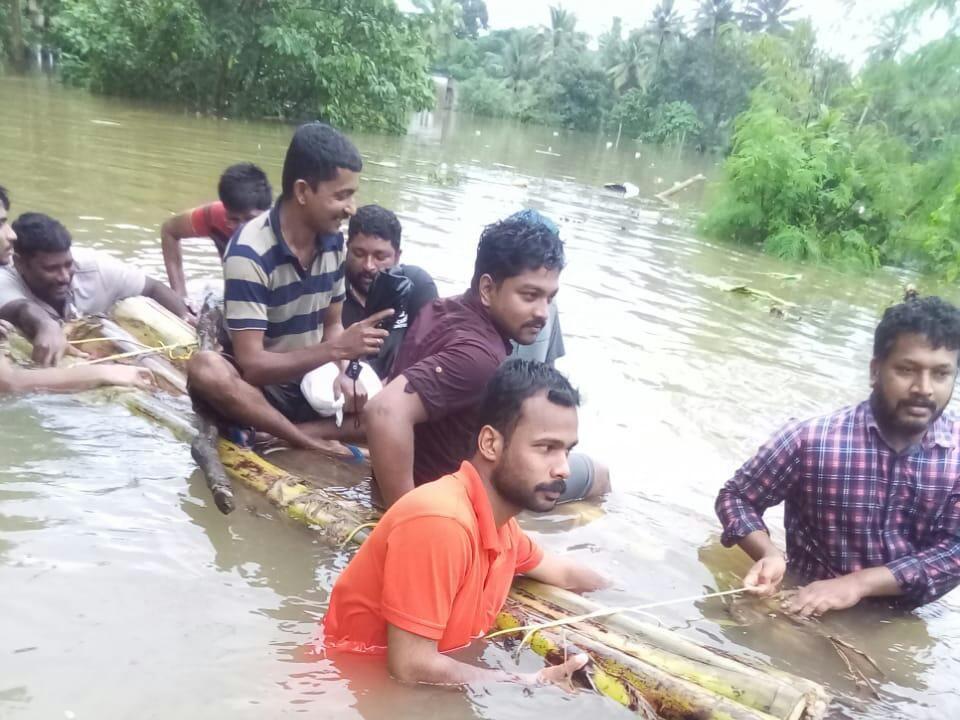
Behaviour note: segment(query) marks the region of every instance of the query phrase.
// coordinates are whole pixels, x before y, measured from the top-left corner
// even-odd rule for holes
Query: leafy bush
[[[217,0],[64,0],[53,30],[62,54],[64,79],[99,92],[180,102],[199,111],[234,115],[301,119],[319,117],[339,126],[394,132],[404,131],[409,111],[427,108],[434,96],[427,71],[428,51],[421,24],[399,12],[391,0],[273,0],[269,2]]]
[[[479,74],[470,78],[459,85],[459,106],[462,110],[484,116],[493,117],[508,117],[515,112],[515,99],[510,91],[506,89],[501,81],[483,74]]]

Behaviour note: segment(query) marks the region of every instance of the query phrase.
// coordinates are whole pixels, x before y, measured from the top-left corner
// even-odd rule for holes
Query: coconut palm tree
[[[795,20],[787,17],[798,11],[791,4],[791,0],[750,0],[742,14],[743,25],[745,29],[755,32],[765,32],[771,34],[784,34],[791,30]]]
[[[412,0],[412,4],[430,21],[430,37],[432,46],[439,51],[441,57],[447,55],[454,36],[463,33],[463,6],[456,0]]]
[[[668,41],[679,39],[683,32],[683,21],[679,13],[674,6],[674,0],[661,0],[654,10],[652,19],[648,26],[648,30],[656,40],[655,71],[659,68],[665,45]]]
[[[559,5],[550,7],[550,26],[549,31],[552,45],[554,49],[558,48],[560,44],[572,38],[576,31],[577,18],[575,14]]]
[[[875,37],[875,42],[869,49],[869,56],[871,60],[876,61],[890,60],[896,57],[909,37],[910,27],[905,14],[901,13],[890,14],[882,23]]]
[[[494,55],[491,59],[495,71],[504,79],[506,86],[512,90],[515,94],[519,93],[523,85],[537,75],[544,56],[544,36],[528,28],[513,30],[500,54]]]
[[[697,33],[716,38],[721,26],[735,22],[737,14],[734,8],[733,0],[702,0],[697,12],[695,21]]]
[[[622,35],[623,31],[622,19],[619,17],[614,17],[609,30],[601,34],[598,39],[598,48],[603,68],[608,69],[619,62],[624,43]]]
[[[615,88],[621,94],[632,88],[644,87],[650,75],[652,53],[651,44],[645,34],[636,30],[631,33],[623,44],[622,52],[619,62],[607,69],[607,73],[612,80]]]

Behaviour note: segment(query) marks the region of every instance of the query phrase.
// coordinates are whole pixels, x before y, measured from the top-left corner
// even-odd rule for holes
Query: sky
[[[861,63],[873,41],[873,35],[878,25],[888,13],[904,6],[907,0],[793,0],[797,11],[793,18],[812,18],[818,35],[820,46],[831,54],[857,65]],[[549,24],[549,6],[559,4],[576,15],[578,28],[595,37],[610,27],[613,16],[621,16],[626,29],[643,26],[650,18],[658,0],[486,0],[492,29]],[[698,0],[677,0],[676,5],[681,14],[691,21],[699,4]],[[935,23],[928,23],[921,31],[923,35],[935,36],[937,28]],[[401,7],[406,3],[400,0]]]

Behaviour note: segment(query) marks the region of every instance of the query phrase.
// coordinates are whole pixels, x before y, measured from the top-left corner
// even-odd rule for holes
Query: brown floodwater
[[[741,552],[721,549],[712,504],[718,488],[767,435],[788,419],[823,412],[865,398],[872,328],[884,306],[898,297],[904,276],[887,270],[863,278],[784,262],[698,237],[694,225],[708,189],[689,190],[672,211],[651,195],[698,172],[717,177],[715,159],[625,143],[608,149],[609,138],[462,117],[416,117],[406,138],[354,135],[367,160],[361,199],[395,208],[404,225],[404,260],[431,270],[444,293],[460,292],[470,280],[475,243],[484,224],[528,205],[558,220],[570,255],[559,298],[568,354],[559,364],[583,391],[581,446],[611,464],[616,489],[593,519],[569,510],[522,521],[546,547],[575,554],[616,579],[617,586],[596,596],[610,605],[651,602],[733,587],[748,565]],[[599,696],[501,685],[466,692],[399,686],[376,660],[318,661],[305,652],[336,576],[349,558],[242,490],[239,510],[225,518],[215,509],[185,447],[161,430],[119,408],[74,397],[36,395],[0,401],[0,718],[406,718],[624,717],[630,713]],[[219,120],[91,96],[44,78],[0,77],[0,182],[13,192],[13,213],[40,209],[61,218],[79,244],[104,249],[163,277],[158,225],[172,213],[214,199],[218,175],[227,164],[248,159],[265,167],[276,187],[290,126]],[[949,598],[910,615],[865,608],[827,619],[825,627],[871,655],[884,671],[875,699],[847,680],[842,662],[822,635],[714,600],[685,603],[657,611],[660,622],[699,642],[817,680],[836,693],[833,718],[960,718],[958,602]],[[219,272],[212,244],[196,240],[185,251],[188,275],[197,291]],[[770,303],[724,291],[732,284],[747,284],[785,299],[785,314],[771,312]],[[469,657],[492,666],[517,666],[512,656],[496,646],[477,645]],[[607,181],[631,181],[640,194],[628,200],[601,188]],[[782,541],[781,514],[773,512],[774,536]],[[532,670],[540,659],[526,653],[520,666]]]

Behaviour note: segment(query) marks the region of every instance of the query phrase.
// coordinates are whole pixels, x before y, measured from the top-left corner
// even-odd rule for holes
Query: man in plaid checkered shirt
[[[849,608],[868,597],[886,597],[911,608],[933,601],[960,584],[960,422],[944,411],[951,398],[957,376],[960,345],[960,310],[938,297],[919,298],[913,297],[886,310],[875,332],[871,376],[872,393],[865,402],[813,420],[790,423],[771,438],[722,488],[715,505],[723,527],[723,545],[738,544],[755,562],[743,582],[758,595],[770,595],[778,590],[787,571],[803,585],[788,601],[788,609],[804,616],[818,616],[827,611]],[[773,545],[762,518],[765,509],[785,502],[786,555]]]

